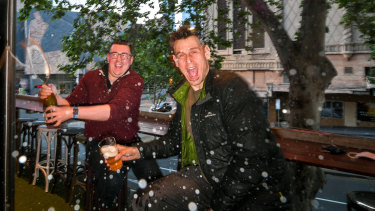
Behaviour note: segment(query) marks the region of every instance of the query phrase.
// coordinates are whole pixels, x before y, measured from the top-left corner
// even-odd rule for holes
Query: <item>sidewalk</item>
[[[371,127],[348,127],[330,126],[321,126],[321,131],[330,132],[334,133],[347,135],[356,136],[367,138],[371,138],[375,140],[375,128]]]

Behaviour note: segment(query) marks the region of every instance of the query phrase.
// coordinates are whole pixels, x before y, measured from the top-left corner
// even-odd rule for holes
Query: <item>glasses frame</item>
[[[130,54],[126,53],[110,52],[109,54],[112,60],[113,59],[117,59],[118,57],[119,55],[121,59],[122,60],[127,60],[131,58],[133,56]]]

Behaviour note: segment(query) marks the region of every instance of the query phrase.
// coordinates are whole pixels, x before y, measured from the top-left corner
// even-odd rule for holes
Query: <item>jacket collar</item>
[[[190,86],[190,85],[186,79],[181,80],[176,87],[168,91],[175,100],[179,103],[183,105],[185,104],[186,97],[188,93]],[[207,75],[205,79],[205,80],[201,96],[197,103],[198,105],[203,103],[212,98],[210,94],[211,89],[212,91],[212,86],[214,75],[215,70],[210,70]]]

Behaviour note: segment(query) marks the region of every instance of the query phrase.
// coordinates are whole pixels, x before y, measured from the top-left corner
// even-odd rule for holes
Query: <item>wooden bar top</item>
[[[305,163],[305,164],[337,170],[343,171],[375,177],[375,160],[372,160],[364,158],[360,158],[354,159],[347,156],[346,153],[349,152],[360,152],[362,151],[354,148],[348,148],[340,146],[340,148],[345,150],[347,152],[342,154],[332,154],[328,152],[323,151],[322,148],[328,145],[324,144],[298,140],[286,139],[277,139],[278,143],[279,143],[285,158],[292,161]]]
[[[343,171],[375,177],[375,160],[364,158],[356,158],[354,159],[347,156],[347,152],[360,152],[367,151],[375,154],[375,139],[364,138],[344,135],[326,132],[295,129],[275,128],[271,128],[275,135],[285,157],[290,160],[316,166]],[[344,154],[332,154],[322,149],[330,145],[334,145],[346,151]]]
[[[315,166],[343,171],[375,177],[375,160],[360,158],[354,159],[349,157],[345,154],[333,154],[323,151],[322,148],[329,145],[334,145],[348,152],[361,152],[366,151],[375,153],[375,139],[357,137],[337,134],[328,132],[314,131],[299,129],[280,128],[272,127],[273,131],[285,157],[289,160]],[[173,114],[167,114],[155,112],[140,111],[139,121],[140,133],[156,136],[162,136],[167,133]],[[17,95],[16,98],[16,107],[28,110],[43,112],[43,107],[38,97]]]

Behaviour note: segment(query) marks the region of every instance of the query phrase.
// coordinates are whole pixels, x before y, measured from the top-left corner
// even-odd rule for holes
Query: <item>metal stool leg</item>
[[[41,170],[45,177],[45,192],[48,192],[49,184],[49,177],[52,176],[53,171],[55,165],[50,166],[53,161],[54,165],[56,161],[57,163],[56,156],[56,138],[58,129],[56,128],[46,128],[48,127],[44,125],[40,125],[38,129],[38,135],[37,152],[35,164],[34,178],[32,184],[34,185],[36,184],[36,180],[39,176],[39,170]],[[47,143],[47,155],[46,160],[41,161],[40,158],[42,137],[44,137]],[[51,159],[51,145],[53,141],[55,143],[54,158],[55,159]]]

